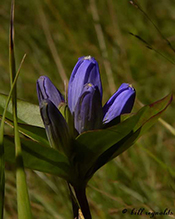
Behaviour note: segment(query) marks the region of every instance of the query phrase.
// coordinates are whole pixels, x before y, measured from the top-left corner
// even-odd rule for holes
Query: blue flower
[[[40,109],[41,116],[46,130],[46,132],[50,145],[54,148],[64,152],[65,154],[69,155],[70,137],[69,128],[63,116],[58,109],[58,107],[64,103],[64,99],[62,95],[53,84],[48,77],[44,76],[41,76],[37,81],[37,91]]]
[[[53,84],[50,79],[46,76],[41,76],[37,81],[37,92],[38,96],[39,104],[41,104],[43,100],[49,99],[57,108],[61,102],[64,102],[64,98],[60,92],[58,90]]]
[[[98,87],[100,93],[101,99],[102,97],[102,86],[101,81],[98,64],[95,59],[90,56],[85,56],[87,57],[82,57],[78,59],[78,61],[73,70],[69,81],[68,90],[68,105],[71,112],[72,113],[74,112],[75,108],[75,107],[82,92],[83,88],[85,84],[90,83],[94,85],[92,86]]]
[[[104,113],[103,119],[103,123],[108,123],[112,120],[121,115],[121,114],[130,113],[133,107],[134,102],[136,93],[134,88],[129,84],[125,83],[123,83],[119,88],[106,103],[103,108],[103,115]]]
[[[102,128],[102,124],[107,124],[120,115],[126,113],[130,113],[132,109],[134,102],[136,93],[134,88],[129,84],[123,83],[119,88],[106,103],[102,108],[102,87],[98,64],[96,60],[90,56],[79,58],[77,63],[75,66],[71,75],[68,87],[68,107],[73,118],[75,128],[79,134],[85,131],[91,130],[98,129]],[[37,82],[37,90],[40,108],[43,121],[45,125],[47,134],[56,142],[57,137],[61,139],[65,133],[65,136],[69,136],[69,128],[66,121],[62,115],[59,111],[58,107],[63,104],[66,104],[62,95],[52,83],[49,78],[45,76],[41,76]],[[50,126],[53,126],[52,129],[48,129],[47,120],[51,121]],[[60,144],[64,145],[66,144],[62,139]],[[49,131],[47,130],[53,130],[55,136]],[[47,113],[45,117],[45,113],[47,107]],[[63,129],[60,128],[62,125]]]
[[[81,133],[85,131],[101,128],[102,126],[102,117],[103,119],[102,105],[100,93],[97,87],[89,83],[84,85],[82,92],[75,107],[74,117],[75,127],[78,132]]]

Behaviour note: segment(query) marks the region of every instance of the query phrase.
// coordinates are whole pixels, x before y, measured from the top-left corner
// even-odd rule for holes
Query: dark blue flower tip
[[[132,86],[132,85],[125,83],[123,83],[119,88],[107,102],[104,106],[103,109],[103,123],[107,123],[109,122],[118,116],[125,113],[130,113],[133,107],[133,106],[135,99],[136,94],[135,90]]]
[[[64,118],[57,108],[49,99],[44,99],[46,100],[42,100],[40,104],[40,111],[43,122],[44,123],[48,139],[51,146],[52,147],[61,151],[63,151],[66,153],[68,153],[68,149],[70,141],[70,138],[68,126]]]
[[[97,87],[100,93],[101,99],[102,97],[102,87],[100,75],[99,71],[99,67],[97,62],[93,57],[89,56],[85,56],[78,59],[78,61],[75,66],[73,70],[69,81],[68,90],[68,105],[72,114],[74,113],[75,107],[80,96],[82,92],[83,88],[85,84],[90,83]]]
[[[50,79],[46,76],[41,76],[37,81],[37,92],[38,96],[39,104],[44,100],[49,99],[57,108],[61,102],[64,102],[64,97],[62,95],[53,84]]]
[[[101,95],[97,86],[92,85],[92,84],[89,83],[84,85],[81,96],[79,98],[75,108],[74,117],[74,123],[76,130],[80,133],[85,132],[83,131],[98,129],[102,127],[102,121],[103,115],[102,106]]]

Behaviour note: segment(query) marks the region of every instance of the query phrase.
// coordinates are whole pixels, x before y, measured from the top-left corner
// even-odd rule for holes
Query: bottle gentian
[[[133,107],[134,102],[135,98],[135,90],[132,86],[132,85],[125,83],[123,83],[119,88],[106,103],[103,108],[103,112],[104,114],[103,119],[103,123],[108,123],[112,120],[121,115],[121,114],[130,113]]]
[[[69,81],[68,88],[68,98],[67,96],[68,102],[66,103],[62,95],[53,84],[47,76],[41,76],[37,82],[37,91],[40,109],[40,111],[48,138],[51,146],[65,154],[69,159],[70,163],[73,167],[72,171],[74,180],[69,182],[73,186],[77,198],[83,213],[88,219],[92,218],[91,217],[85,193],[86,182],[90,179],[83,179],[87,177],[85,173],[84,176],[78,172],[79,167],[82,163],[77,163],[77,161],[81,155],[77,153],[76,155],[79,145],[76,140],[78,135],[87,131],[103,129],[111,125],[114,120],[124,113],[130,113],[134,103],[136,93],[133,87],[127,83],[123,83],[119,88],[106,103],[102,108],[102,87],[98,64],[96,60],[90,56],[88,56],[79,58],[77,63],[74,68]],[[79,146],[83,148],[83,145]]]
[[[85,131],[101,128],[102,126],[102,117],[103,119],[102,105],[101,96],[98,87],[96,87],[93,85],[89,83],[87,84],[85,84],[82,90],[80,97],[79,97],[75,107],[74,116],[75,127],[78,132],[81,133]]]
[[[87,57],[80,57],[72,72],[69,82],[68,91],[68,105],[71,112],[72,113],[74,112],[76,104],[82,92],[84,85],[89,83],[93,85],[95,87],[97,87],[100,93],[101,99],[102,97],[102,86],[101,81],[98,64],[94,58],[90,56],[85,56]]]
[[[119,88],[106,103],[102,108],[102,87],[98,64],[95,59],[90,56],[79,58],[77,63],[75,66],[71,75],[68,87],[68,106],[71,113],[74,119],[74,125],[79,134],[85,131],[102,128],[102,123],[106,124],[122,114],[131,112],[134,103],[135,97],[135,91],[133,87],[127,83],[123,83]],[[41,111],[41,115],[44,123],[47,127],[47,119],[44,113],[43,106],[48,108],[47,112],[48,117],[52,110],[48,110],[53,108],[53,104],[56,106],[55,110],[59,111],[58,109],[61,104],[65,102],[63,96],[52,83],[49,78],[45,76],[41,76],[37,82],[37,90],[39,103]],[[52,115],[55,119],[52,120],[56,121],[60,121],[59,126],[64,127],[62,131],[60,128],[61,133],[65,129],[67,134],[69,131],[66,122],[67,121],[63,122],[64,118],[59,112]],[[58,129],[55,128],[56,122],[52,124],[57,133],[59,137],[64,135],[59,133]],[[46,132],[48,133],[48,128],[46,127]],[[50,133],[47,135],[52,135]]]

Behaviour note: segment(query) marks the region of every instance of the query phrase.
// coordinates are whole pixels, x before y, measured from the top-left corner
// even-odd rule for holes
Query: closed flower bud
[[[56,107],[49,99],[41,101],[40,106],[40,110],[44,125],[45,125],[46,132],[51,146],[52,147],[61,151],[64,151],[65,154],[68,154],[70,150],[69,151],[70,142],[70,138],[68,126],[64,118],[60,112]]]
[[[103,109],[103,123],[107,123],[109,122],[118,116],[122,115],[120,114],[130,113],[132,109],[134,102],[136,93],[134,88],[129,84],[125,83],[123,83],[119,88],[107,102],[104,106]]]
[[[81,94],[85,84],[90,83],[94,85],[96,88],[97,86],[100,93],[101,98],[102,96],[102,88],[101,81],[100,77],[98,64],[95,59],[90,56],[85,56],[87,57],[83,57],[79,58],[77,63],[74,68],[69,81],[68,92],[68,105],[72,114],[73,114],[76,105]]]
[[[39,103],[40,105],[42,101],[48,99],[57,107],[58,107],[61,102],[64,102],[64,99],[62,95],[53,84],[49,78],[45,76],[41,76],[37,81],[37,91]]]
[[[75,108],[74,117],[74,123],[76,130],[80,133],[81,133],[88,130],[98,129],[101,128],[102,124],[102,120],[103,114],[102,109],[101,96],[98,87],[96,87],[91,84],[86,84],[83,89],[82,92],[81,96],[79,98]]]

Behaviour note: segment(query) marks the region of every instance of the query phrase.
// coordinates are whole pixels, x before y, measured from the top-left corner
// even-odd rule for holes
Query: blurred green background
[[[40,75],[48,75],[61,92],[65,94],[64,81],[66,85],[78,57],[88,55],[94,56],[99,63],[104,91],[103,102],[107,101],[111,94],[124,82],[132,83],[137,92],[137,100],[133,112],[135,112],[140,108],[139,101],[144,104],[148,104],[160,99],[171,92],[175,93],[175,65],[168,60],[175,62],[174,53],[149,21],[139,9],[130,4],[128,0],[90,0],[86,1],[76,0],[67,1],[59,0],[28,1],[16,0],[15,13],[15,43],[16,61],[18,66],[24,54],[27,54],[18,82],[18,97],[37,104],[36,81]],[[167,208],[173,212],[175,218],[175,179],[172,174],[175,164],[175,137],[159,122],[131,148],[97,172],[89,183],[87,191],[93,218],[107,219],[132,218],[151,218],[143,213],[142,217],[128,213],[133,209],[145,208],[145,213],[152,210],[162,212]],[[32,210],[35,218],[52,219],[71,218],[71,207],[65,182],[53,176],[27,170],[27,178],[31,200]],[[139,2],[142,8],[168,40],[175,46],[175,2],[168,0],[143,0]],[[9,93],[8,38],[11,0],[0,0],[0,93]],[[15,179],[15,170],[13,166],[8,164],[6,176],[6,219],[17,218]],[[163,119],[170,125],[175,128],[175,104],[173,102],[164,114]],[[128,32],[138,35],[149,43],[155,49],[151,50],[135,37]],[[157,216],[154,218],[170,218],[170,216]],[[127,214],[122,214],[122,209],[128,209]],[[163,58],[159,52],[168,58]]]

